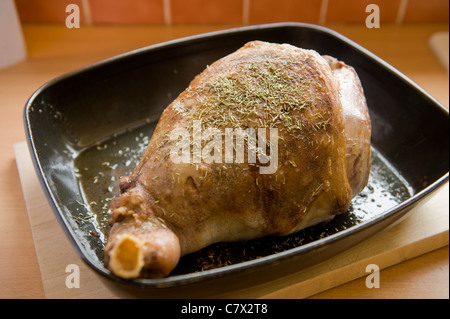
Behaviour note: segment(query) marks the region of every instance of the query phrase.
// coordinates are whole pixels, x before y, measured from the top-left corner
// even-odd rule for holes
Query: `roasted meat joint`
[[[371,159],[371,125],[363,90],[358,76],[353,68],[334,58],[290,45],[254,41],[246,44],[240,49],[208,66],[164,111],[139,163],[131,174],[120,179],[120,194],[111,203],[111,228],[104,253],[106,266],[116,275],[123,278],[148,277],[154,278],[168,276],[177,265],[181,257],[215,243],[247,240],[270,236],[288,235],[310,226],[331,220],[335,215],[345,213],[349,208],[352,198],[364,188],[368,181]]]

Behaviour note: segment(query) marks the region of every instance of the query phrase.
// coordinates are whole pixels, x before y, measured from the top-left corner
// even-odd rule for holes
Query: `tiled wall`
[[[380,10],[380,23],[449,22],[449,0],[15,0],[18,11],[22,22],[64,22],[68,14],[64,11],[68,4],[77,4],[80,9],[80,16],[83,23],[93,24],[108,23],[137,23],[182,24],[206,23],[215,24],[254,24],[287,21],[293,21],[323,24],[328,23],[363,23],[368,15],[365,11],[367,4],[377,4]]]

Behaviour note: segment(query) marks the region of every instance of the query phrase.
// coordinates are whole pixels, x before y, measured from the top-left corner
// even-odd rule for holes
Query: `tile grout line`
[[[402,24],[404,21],[405,16],[408,4],[408,0],[401,0],[398,10],[396,20],[395,19],[396,24]]]
[[[84,17],[84,23],[88,25],[92,25],[93,21],[92,20],[91,9],[89,0],[83,0],[81,1],[82,5],[82,9]]]
[[[330,0],[322,0],[321,3],[320,9],[319,18],[318,24],[323,25],[326,23],[326,19],[328,8],[328,1]]]
[[[242,13],[242,22],[244,25],[248,25],[249,24],[249,20],[250,2],[252,0],[243,0]]]
[[[169,0],[163,0],[163,4],[164,18],[164,22],[166,25],[170,25],[172,24],[171,13],[171,1]]]

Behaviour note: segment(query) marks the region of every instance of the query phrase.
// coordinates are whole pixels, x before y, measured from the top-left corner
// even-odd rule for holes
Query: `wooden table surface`
[[[0,184],[0,298],[44,298],[44,292],[30,225],[21,187],[13,150],[14,144],[25,140],[22,116],[24,105],[33,92],[44,83],[62,74],[112,56],[152,44],[190,35],[234,27],[229,25],[158,26],[83,26],[79,29],[68,29],[62,24],[34,24],[22,26],[29,54],[27,60],[4,69],[0,70],[0,172],[4,182]],[[428,45],[428,39],[434,33],[440,31],[448,31],[448,24],[403,25],[382,25],[380,29],[368,29],[364,26],[326,25],[353,40],[374,53],[398,69],[427,91],[445,106],[449,107],[449,76],[445,69],[439,62]],[[381,275],[382,289],[367,289],[364,278],[358,279],[316,295],[311,298],[449,298],[449,263],[448,246],[382,270]]]

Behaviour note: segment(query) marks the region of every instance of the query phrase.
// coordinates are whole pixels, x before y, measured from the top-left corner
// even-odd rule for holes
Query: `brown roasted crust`
[[[339,90],[345,124],[345,131],[347,136],[346,147],[346,160],[347,164],[346,168],[349,183],[352,189],[353,196],[361,192],[368,182],[371,165],[371,123],[367,103],[360,80],[354,68],[330,56],[324,56],[325,60],[329,63],[335,78],[339,83]]]
[[[109,245],[114,245],[114,237],[126,227],[138,228],[135,221],[145,219],[160,221],[178,238],[181,255],[195,251],[214,242],[244,240],[269,235],[286,235],[344,212],[348,209],[352,195],[346,172],[346,136],[338,85],[327,62],[315,51],[301,49],[285,44],[281,45],[255,41],[249,43],[234,53],[214,63],[194,79],[189,86],[163,113],[140,163],[129,177],[122,180],[121,187],[123,194],[112,202],[112,228]],[[261,127],[278,129],[278,170],[273,174],[260,174],[258,164],[240,163],[173,163],[169,157],[174,143],[167,134],[179,127],[192,129],[194,120],[201,120],[204,130],[208,127],[225,128],[256,128]],[[124,198],[133,194],[144,199],[134,208],[123,209]],[[126,226],[121,227],[122,213],[131,211],[139,214],[128,214]],[[268,87],[266,96],[260,87]],[[236,102],[242,96],[243,103]]]

